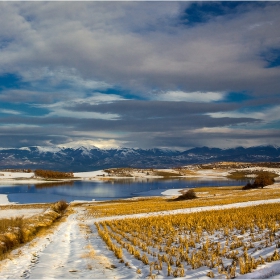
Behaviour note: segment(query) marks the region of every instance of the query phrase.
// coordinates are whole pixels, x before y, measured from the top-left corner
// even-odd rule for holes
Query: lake
[[[0,194],[6,194],[10,202],[15,202],[20,204],[29,203],[41,203],[54,202],[62,199],[70,202],[76,200],[84,200],[88,201],[95,200],[99,201],[142,196],[149,196],[160,195],[161,192],[170,189],[194,188],[203,186],[207,187],[212,186],[230,186],[245,185],[248,181],[222,180],[211,180],[206,181],[196,180],[175,179],[171,180],[153,180],[137,181],[129,179],[127,180],[118,180],[106,182],[90,181],[76,181],[50,184],[24,185],[14,185],[10,186],[6,185],[0,185]]]

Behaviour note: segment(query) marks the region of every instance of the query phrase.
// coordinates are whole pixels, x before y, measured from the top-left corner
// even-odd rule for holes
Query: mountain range
[[[223,161],[252,162],[280,162],[280,147],[274,146],[259,146],[246,148],[240,147],[226,149],[203,147],[194,148],[183,151],[177,151],[157,148],[151,149],[129,148],[120,148],[102,149],[92,146],[60,147],[56,146],[50,147],[32,146],[34,147],[10,148],[0,148],[0,169],[49,169],[63,171],[73,171],[77,172],[90,171],[108,168],[119,167],[150,168],[165,168],[176,167],[191,164],[199,164]]]

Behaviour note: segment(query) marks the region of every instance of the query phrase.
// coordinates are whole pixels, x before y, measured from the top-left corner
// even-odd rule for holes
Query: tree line
[[[46,178],[58,179],[73,178],[74,176],[75,175],[71,172],[63,172],[48,170],[43,170],[39,169],[34,171],[35,176]]]

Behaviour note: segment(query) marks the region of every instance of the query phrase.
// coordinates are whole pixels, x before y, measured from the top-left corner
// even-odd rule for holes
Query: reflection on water
[[[62,199],[67,201],[80,200],[109,200],[121,198],[127,198],[136,196],[159,195],[164,191],[168,189],[178,189],[215,186],[230,186],[245,185],[247,181],[221,180],[214,180],[208,181],[194,180],[170,179],[166,180],[150,179],[141,180],[121,179],[120,180],[100,181],[80,181],[60,182],[31,185],[1,186],[0,189],[0,194],[7,194],[9,201],[20,203],[34,203],[53,202]]]
[[[45,183],[35,184],[35,188],[39,189],[46,188],[59,187],[65,185],[69,186],[73,186],[74,185],[74,181],[64,181],[62,182],[57,182]]]
[[[102,182],[106,184],[126,184],[143,183],[160,182],[181,181],[187,184],[189,181],[192,185],[195,182],[200,182],[205,181],[198,178],[187,178],[185,177],[181,178],[175,177],[177,178],[163,177],[161,178],[108,178],[102,179]],[[218,182],[225,183],[229,182],[229,180],[225,178],[226,179],[222,179],[216,180],[218,179],[212,180],[207,180],[207,182],[213,182],[211,183]]]

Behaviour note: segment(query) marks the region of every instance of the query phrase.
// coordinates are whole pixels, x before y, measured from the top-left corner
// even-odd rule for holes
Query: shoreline
[[[62,179],[52,179],[36,178],[34,172],[26,173],[22,172],[0,171],[0,186],[7,184],[11,185],[34,184],[55,183],[80,180],[81,181],[94,181],[101,182],[106,181],[131,180],[135,181],[164,180],[172,180],[176,179],[180,180],[196,180],[201,181],[205,180],[209,181],[214,180],[229,180],[228,176],[233,172],[240,171],[250,172],[267,171],[276,173],[279,177],[275,178],[276,180],[280,180],[280,168],[255,167],[253,168],[239,168],[223,169],[219,168],[205,169],[197,169],[192,168],[179,171],[176,169],[139,169],[133,168],[129,169],[123,168],[112,168],[108,170],[102,170],[83,172],[74,172],[74,177]],[[251,174],[245,179],[249,180],[253,178]]]
[[[10,205],[14,204],[18,204],[14,202],[10,202],[8,199],[8,195],[6,194],[0,194],[0,206]]]

